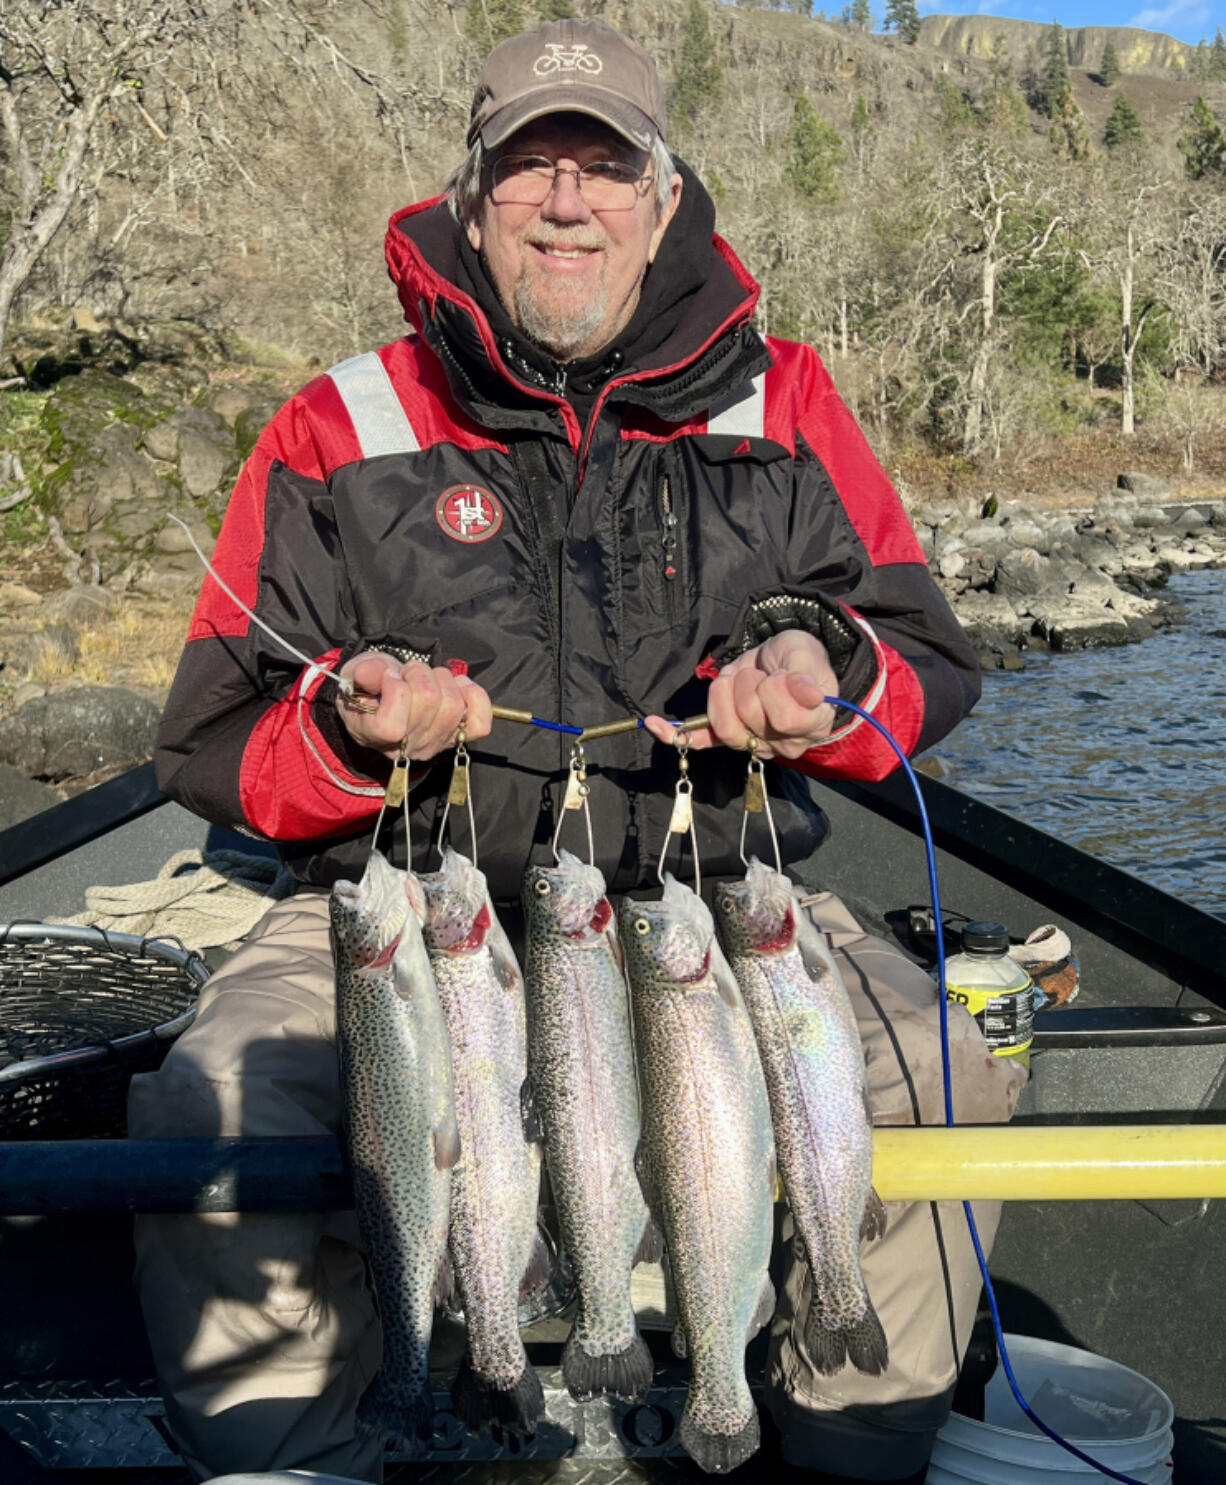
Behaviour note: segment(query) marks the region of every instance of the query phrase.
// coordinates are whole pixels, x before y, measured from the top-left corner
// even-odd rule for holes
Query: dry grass
[[[40,656],[29,675],[29,680],[48,686],[71,681],[76,684],[120,685],[163,693],[169,689],[182,649],[194,601],[191,596],[173,600],[126,599],[114,615],[89,626],[78,633],[79,657],[73,664],[66,655],[49,648]]]

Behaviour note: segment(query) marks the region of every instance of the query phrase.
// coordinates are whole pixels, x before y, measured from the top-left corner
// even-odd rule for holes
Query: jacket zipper
[[[664,474],[661,479],[659,494],[659,511],[662,530],[661,541],[666,614],[671,624],[677,618],[679,578],[678,559],[678,517],[674,508],[670,483],[668,475]]]

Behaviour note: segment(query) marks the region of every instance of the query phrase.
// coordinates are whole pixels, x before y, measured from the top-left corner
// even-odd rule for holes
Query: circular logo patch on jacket
[[[503,516],[502,507],[494,495],[481,487],[466,484],[451,487],[440,495],[436,503],[436,519],[442,530],[455,540],[470,543],[482,542],[494,536],[501,527]]]

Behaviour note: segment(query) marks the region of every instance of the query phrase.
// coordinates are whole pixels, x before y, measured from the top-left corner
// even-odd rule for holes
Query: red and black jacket
[[[828,644],[844,696],[869,708],[910,753],[939,739],[971,708],[979,690],[972,651],[934,583],[897,497],[813,350],[756,334],[750,323],[759,290],[718,237],[709,273],[662,344],[631,365],[611,356],[579,420],[557,373],[505,336],[455,280],[458,230],[440,199],[402,210],[390,222],[386,256],[414,334],[332,369],[291,398],[266,429],[235,486],[213,560],[225,584],[273,630],[324,666],[379,645],[463,664],[496,702],[580,726],[655,711],[675,718],[703,711],[710,665],[784,627],[808,626]],[[205,580],[159,734],[157,773],[164,791],[204,818],[274,840],[301,880],[320,885],[361,873],[388,763],[350,741],[334,714],[335,684],[289,656],[210,578]],[[570,745],[561,735],[499,721],[474,749],[473,786],[481,862],[496,897],[515,898],[526,862],[552,839]],[[653,880],[677,780],[676,755],[640,731],[587,746],[597,860],[615,891]],[[896,761],[877,731],[845,709],[832,736],[792,767],[768,769],[784,861],[800,860],[819,843],[822,822],[799,775],[879,779]],[[690,759],[700,860],[711,874],[736,872],[746,755],[713,748]],[[449,757],[428,767],[411,791],[414,864],[422,869],[448,784]],[[577,822],[564,828],[561,843],[585,850]]]

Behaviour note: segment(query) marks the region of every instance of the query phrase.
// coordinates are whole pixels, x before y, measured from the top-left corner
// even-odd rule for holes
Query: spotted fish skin
[[[805,1331],[805,1347],[818,1370],[829,1375],[850,1362],[865,1374],[879,1375],[888,1363],[888,1344],[860,1271],[860,1238],[884,1231],[885,1211],[872,1188],[872,1128],[862,1047],[848,993],[822,938],[799,907],[787,877],[753,859],[744,880],[722,885],[716,894],[716,921],[749,1011],[766,1076],[781,1174],[793,1218],[813,1275],[814,1289]]]
[[[692,891],[668,876],[662,902],[623,901],[619,911],[619,932],[630,977],[643,1107],[643,1145],[654,1210],[662,1222],[677,1299],[679,1339],[691,1361],[691,1378],[680,1430],[681,1441],[700,1467],[711,1473],[727,1473],[753,1454],[759,1443],[758,1417],[745,1375],[745,1345],[773,1313],[774,1293],[767,1273],[773,1233],[774,1155],[766,1089],[748,1016],[737,985],[715,939],[711,913]]]
[[[495,916],[483,874],[467,859],[448,848],[440,871],[422,877],[427,906],[424,934],[450,1036],[461,1153],[452,1175],[450,1253],[466,1323],[468,1351],[451,1390],[456,1414],[473,1433],[488,1428],[531,1437],[545,1410],[543,1390],[519,1337],[518,1304],[522,1288],[536,1261],[541,1150],[526,1131],[527,1040],[524,982],[509,943]]]
[[[416,1454],[431,1436],[434,1411],[428,1364],[437,1277],[446,1253],[452,1169],[459,1151],[447,1030],[420,928],[425,903],[417,880],[374,851],[359,883],[337,882],[329,902],[337,988],[337,1030],[344,1142],[353,1178],[360,1234],[373,1279],[383,1337],[383,1365],[359,1406],[358,1428],[392,1439],[398,1448]]]
[[[547,1160],[564,1245],[576,1280],[579,1310],[562,1356],[562,1373],[572,1396],[581,1401],[605,1394],[635,1402],[647,1390],[653,1373],[650,1353],[638,1333],[631,1297],[631,1272],[650,1220],[636,1168],[640,1118],[627,986],[603,874],[563,849],[556,867],[529,867],[522,895],[527,925],[526,979],[529,1011],[529,1073],[543,1127]]]

